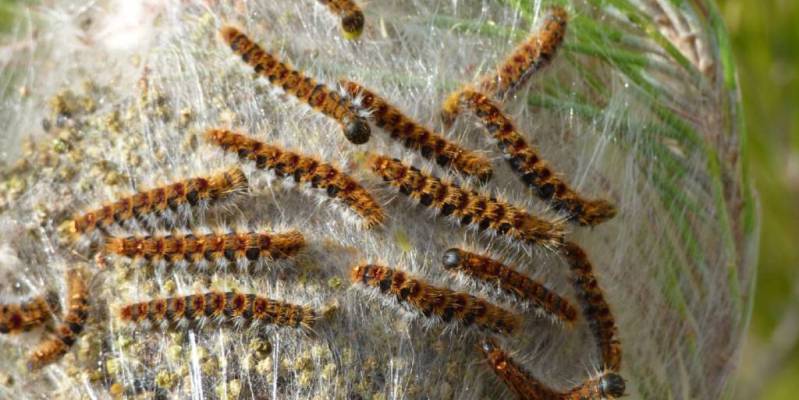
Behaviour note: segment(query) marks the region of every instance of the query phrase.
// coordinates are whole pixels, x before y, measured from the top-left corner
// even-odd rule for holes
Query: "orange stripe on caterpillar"
[[[179,234],[158,236],[126,237],[110,237],[106,239],[105,248],[107,252],[130,258],[141,258],[153,261],[163,260],[172,263],[183,261],[194,263],[199,263],[203,261],[214,262],[224,260],[232,262],[245,259],[253,262],[261,260],[276,260],[288,258],[297,254],[305,245],[304,235],[297,231],[291,231],[283,233],[255,232],[247,232],[220,234]]]
[[[240,158],[255,162],[257,168],[271,170],[279,177],[291,176],[298,183],[306,183],[315,188],[325,190],[328,196],[337,198],[346,204],[364,219],[366,228],[381,224],[384,219],[384,213],[381,207],[373,198],[370,193],[351,177],[341,172],[331,165],[301,154],[284,150],[276,146],[255,140],[246,136],[230,131],[217,129],[206,132],[207,139],[227,151],[238,154]]]
[[[495,73],[484,77],[477,85],[480,92],[486,93],[495,98],[500,99],[510,96],[529,79],[532,74],[548,65],[555,56],[565,37],[568,19],[568,15],[565,9],[555,5],[546,14],[540,29],[532,34],[527,40],[514,49],[508,58],[498,66]]]
[[[149,215],[161,216],[168,212],[182,212],[180,208],[189,207],[196,207],[224,199],[235,193],[246,190],[248,186],[247,178],[239,168],[233,168],[220,174],[207,177],[195,177],[156,188],[139,192],[73,218],[70,228],[72,234],[84,234],[89,233],[99,228],[103,228]]]
[[[582,225],[594,226],[615,216],[617,211],[613,205],[602,199],[587,200],[582,197],[556,174],[541,156],[536,148],[528,145],[513,123],[492,100],[482,94],[470,89],[465,89],[459,94],[457,107],[468,107],[480,119],[487,133],[493,137],[512,169],[526,185],[532,187],[537,195],[544,200],[550,202],[555,209],[569,214],[571,219]]]
[[[486,338],[480,342],[480,350],[497,376],[503,381],[520,400],[586,400],[617,399],[624,395],[626,385],[624,379],[616,373],[607,372],[595,378],[590,379],[581,385],[563,393],[554,390],[545,385],[527,372],[516,362],[492,339]]]
[[[411,166],[407,166],[398,160],[374,154],[367,159],[369,168],[391,186],[398,188],[400,192],[418,201],[424,206],[438,210],[441,215],[457,218],[462,226],[474,226],[481,231],[489,229],[498,234],[520,241],[555,247],[563,241],[563,228],[561,224],[537,218],[521,208],[470,190],[464,189],[453,183],[443,181],[433,176],[425,174]]]
[[[539,310],[563,322],[570,323],[575,322],[577,315],[577,310],[566,300],[536,281],[491,258],[456,248],[451,248],[444,253],[442,261],[444,268],[454,272],[456,270],[490,283],[497,282],[504,291],[520,299],[528,301]]]
[[[490,303],[483,299],[445,288],[435,287],[402,271],[396,270],[384,266],[368,264],[356,266],[351,269],[351,278],[353,282],[376,288],[383,293],[394,295],[399,302],[409,304],[427,317],[435,316],[441,318],[444,322],[457,321],[467,326],[473,325],[496,332],[513,333],[519,326],[518,317],[506,310]]]
[[[72,346],[76,342],[83,331],[88,314],[88,290],[87,283],[81,270],[77,269],[67,271],[67,306],[66,313],[62,323],[58,325],[54,336],[40,343],[29,357],[27,366],[31,370],[39,369],[60,359]]]
[[[622,351],[618,336],[618,329],[613,315],[593,272],[593,268],[584,250],[574,243],[566,242],[560,250],[569,264],[572,275],[571,279],[576,291],[585,318],[588,322],[593,335],[598,344],[605,369],[613,372],[619,371],[622,357]]]
[[[185,323],[201,323],[209,318],[219,323],[248,324],[252,326],[268,324],[298,328],[310,329],[318,318],[315,311],[308,307],[277,301],[252,294],[229,292],[211,291],[205,293],[178,297],[154,299],[150,301],[124,305],[119,312],[119,318],[125,323],[145,323],[164,326],[175,326]]]
[[[26,301],[20,303],[6,304],[0,304],[0,334],[15,334],[28,331],[47,322],[52,316],[55,305],[57,301],[47,296],[40,296],[33,297]]]
[[[343,35],[346,39],[357,39],[363,31],[365,19],[363,13],[358,5],[353,0],[317,0],[321,3],[327,6],[331,12],[341,18],[342,31]]]
[[[466,149],[418,123],[406,115],[400,110],[372,91],[354,82],[345,80],[340,82],[345,91],[353,98],[361,97],[362,107],[371,111],[370,117],[376,125],[390,133],[392,139],[400,142],[406,147],[417,151],[426,158],[434,160],[441,166],[450,166],[462,173],[476,177],[479,181],[487,181],[491,176],[493,171],[489,160],[481,155]]]
[[[223,39],[235,53],[239,55],[243,61],[253,67],[256,73],[265,77],[273,84],[279,86],[298,99],[331,118],[335,119],[342,127],[345,136],[352,144],[362,144],[368,142],[371,132],[369,126],[365,120],[356,114],[353,104],[347,99],[325,85],[320,83],[283,63],[274,56],[268,53],[242,33],[235,28],[228,26],[221,28],[220,33]]]

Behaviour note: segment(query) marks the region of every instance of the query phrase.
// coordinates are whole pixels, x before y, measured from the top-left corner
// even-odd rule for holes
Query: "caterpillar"
[[[503,63],[498,66],[495,73],[484,77],[478,84],[479,91],[497,99],[501,99],[510,96],[529,79],[532,74],[548,65],[555,56],[565,37],[568,19],[568,15],[565,9],[559,6],[554,6],[546,14],[541,28],[532,34],[528,39],[513,50]]]
[[[165,328],[172,326],[185,326],[193,323],[202,327],[209,319],[219,324],[230,323],[237,327],[247,326],[254,328],[264,325],[275,325],[296,328],[310,329],[318,318],[315,311],[308,307],[286,303],[251,294],[232,292],[211,291],[205,293],[176,297],[155,299],[147,302],[127,304],[120,308],[119,317],[122,322],[158,326]]]
[[[365,226],[369,228],[382,223],[384,219],[384,213],[381,206],[374,200],[370,193],[355,180],[329,164],[320,162],[310,157],[290,151],[286,151],[276,146],[261,142],[240,134],[226,130],[214,129],[208,131],[206,135],[209,141],[219,146],[226,151],[236,153],[242,159],[254,161],[257,168],[271,170],[279,177],[291,176],[296,183],[308,184],[312,187],[324,190],[329,197],[341,200],[363,218]]]
[[[623,397],[626,389],[626,381],[619,375],[612,372],[606,372],[596,377],[588,380],[582,384],[570,390],[562,395],[560,399],[569,400],[598,399],[617,399]]]
[[[542,27],[529,36],[527,40],[518,46],[504,62],[498,66],[495,73],[484,76],[477,85],[477,91],[498,100],[502,100],[513,95],[535,72],[542,69],[550,63],[564,39],[566,33],[568,17],[566,10],[558,6],[553,6],[545,16]],[[469,89],[468,85],[453,92],[445,99],[441,113],[443,121],[446,126],[451,124],[459,112],[457,104],[462,90]]]
[[[279,86],[285,91],[316,110],[335,120],[341,125],[345,137],[353,144],[363,144],[369,140],[371,132],[370,127],[363,117],[356,114],[354,106],[350,101],[325,85],[317,82],[313,79],[290,67],[262,49],[259,45],[250,40],[245,34],[230,26],[224,26],[220,31],[223,40],[228,44],[232,51],[239,55],[243,61],[253,67],[256,73],[265,77],[273,84]]]
[[[20,303],[4,304],[0,304],[0,334],[14,334],[29,331],[47,322],[52,316],[56,301],[52,296],[39,295]]]
[[[383,293],[395,296],[398,301],[409,305],[416,309],[426,317],[439,317],[443,322],[457,321],[466,326],[473,324],[481,328],[496,332],[512,334],[519,327],[519,320],[514,314],[490,303],[483,299],[444,288],[435,287],[423,281],[401,271],[378,265],[367,264],[355,266],[351,269],[351,279],[354,283],[376,288]]]
[[[374,92],[352,81],[342,80],[340,84],[351,98],[361,98],[361,106],[370,111],[370,117],[376,125],[390,133],[391,138],[400,142],[407,148],[417,151],[425,158],[434,160],[440,165],[446,167],[450,166],[460,172],[475,177],[482,182],[488,181],[493,173],[490,160],[476,153],[466,149],[423,126],[404,114],[395,106],[389,103]]]
[[[486,338],[481,341],[479,347],[481,352],[494,372],[513,392],[521,400],[585,400],[616,399],[624,396],[626,385],[624,379],[616,373],[607,372],[595,378],[589,379],[585,383],[565,392],[558,392],[545,385],[533,377],[516,362],[492,339]]]
[[[616,216],[616,208],[605,200],[599,199],[589,200],[582,197],[566,183],[547,164],[535,147],[529,146],[512,122],[499,108],[495,103],[486,96],[471,89],[466,89],[460,92],[458,99],[458,107],[465,106],[471,109],[480,119],[487,133],[493,137],[514,172],[542,199],[549,202],[555,209],[568,214],[570,219],[582,225],[594,226]]]
[[[452,271],[458,271],[487,282],[497,282],[503,290],[519,299],[528,301],[541,313],[549,316],[555,320],[567,323],[575,322],[577,315],[577,311],[569,302],[541,284],[491,258],[457,248],[451,248],[446,250],[442,258],[442,263],[445,269]]]
[[[549,247],[556,247],[563,241],[562,224],[537,218],[520,208],[503,201],[488,197],[471,190],[464,189],[453,183],[443,181],[433,176],[423,173],[415,167],[405,165],[397,159],[392,159],[381,155],[371,154],[368,159],[368,167],[391,186],[398,188],[400,192],[418,201],[424,206],[438,210],[439,214],[456,218],[462,226],[473,226],[482,231],[488,229],[496,233],[519,241],[539,244]]]
[[[132,259],[141,259],[156,263],[161,262],[172,264],[189,264],[198,265],[202,269],[210,264],[223,265],[230,263],[238,263],[242,266],[249,262],[261,262],[267,260],[278,260],[295,256],[305,245],[305,238],[298,230],[281,233],[259,232],[242,232],[195,234],[191,233],[185,234],[178,233],[167,235],[116,237],[107,237],[105,244],[105,252]]]
[[[572,275],[571,279],[579,300],[584,316],[589,323],[591,331],[599,347],[605,370],[615,372],[621,368],[622,349],[618,337],[618,330],[615,319],[593,272],[593,268],[584,250],[578,245],[572,242],[565,242],[560,251],[569,264]]]
[[[121,225],[131,220],[146,218],[151,226],[155,226],[158,217],[172,224],[181,217],[186,217],[192,207],[203,209],[212,203],[219,201],[246,190],[248,186],[247,178],[239,168],[232,168],[222,173],[207,177],[196,177],[173,183],[153,189],[141,191],[131,196],[125,197],[96,209],[74,217],[70,225],[70,233],[75,234],[88,234],[98,229],[102,230],[117,223]]]
[[[342,33],[344,38],[352,40],[358,38],[362,33],[364,26],[365,19],[362,11],[354,1],[350,0],[317,0],[322,4],[328,7],[331,12],[341,18]]]
[[[517,363],[492,339],[486,338],[480,342],[479,349],[496,375],[503,381],[520,400],[555,400],[559,398],[559,394],[541,383],[527,372]]]
[[[76,342],[83,331],[88,314],[88,287],[83,272],[79,269],[71,269],[66,273],[67,289],[67,305],[66,314],[62,322],[56,328],[55,335],[39,344],[30,355],[27,364],[29,370],[39,369],[60,359],[72,346]]]

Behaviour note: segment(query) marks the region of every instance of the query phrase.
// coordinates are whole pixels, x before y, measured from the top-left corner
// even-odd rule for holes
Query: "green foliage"
[[[799,57],[799,29],[795,28],[799,16],[799,2],[779,0],[720,0],[720,6],[730,33],[737,63],[745,111],[748,136],[745,143],[746,154],[761,203],[762,215],[762,234],[760,243],[759,276],[751,328],[752,342],[765,342],[769,340],[792,295],[792,288],[799,262],[799,247],[796,242],[799,237],[799,129]],[[794,375],[799,368],[799,351],[793,348],[792,361],[785,371],[771,378],[774,382],[765,384],[764,399],[793,399],[799,387]],[[747,363],[742,363],[742,369],[747,369]]]

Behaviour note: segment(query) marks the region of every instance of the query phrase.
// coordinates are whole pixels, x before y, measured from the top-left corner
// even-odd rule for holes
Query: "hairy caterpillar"
[[[438,210],[441,215],[457,218],[462,226],[473,226],[482,231],[488,229],[500,235],[505,235],[516,240],[552,247],[558,246],[563,240],[563,230],[561,224],[537,218],[520,208],[500,200],[483,195],[471,190],[464,189],[453,183],[443,181],[433,176],[425,174],[414,167],[405,165],[397,159],[392,159],[385,156],[372,154],[368,160],[368,166],[377,175],[404,194],[418,201],[424,206]]]
[[[343,36],[347,39],[357,39],[362,33],[364,26],[364,15],[360,8],[353,0],[317,0],[321,3],[328,7],[332,13],[340,17]]]
[[[551,389],[534,378],[517,363],[492,339],[486,338],[480,342],[480,350],[497,376],[507,385],[520,400],[584,400],[615,399],[623,396],[625,391],[625,380],[616,373],[605,373],[596,378],[590,379],[581,385],[563,393]]]
[[[562,322],[570,323],[576,320],[577,311],[569,302],[541,284],[489,257],[480,255],[457,248],[450,248],[444,254],[442,260],[443,267],[454,272],[456,270],[487,282],[497,282],[502,289],[520,299],[528,301],[540,312]]]
[[[224,265],[228,263],[236,263],[257,262],[267,260],[277,260],[291,257],[298,253],[306,244],[303,236],[298,230],[281,233],[257,232],[242,232],[195,234],[191,233],[156,236],[148,236],[110,237],[106,239],[105,250],[109,253],[133,259],[142,259],[152,262],[162,261],[172,264],[188,263],[200,266],[201,269],[209,264]]]
[[[513,95],[535,72],[545,67],[555,56],[558,49],[562,43],[566,33],[568,17],[566,10],[559,6],[554,6],[546,13],[542,28],[530,35],[526,41],[516,47],[503,63],[498,66],[496,72],[483,77],[477,85],[477,90],[495,99],[502,100]],[[460,92],[464,89],[459,89],[448,96],[443,105],[442,115],[445,125],[450,125],[459,112],[457,105]],[[464,88],[468,89],[468,85]]]
[[[27,366],[31,370],[39,369],[60,359],[78,339],[83,330],[88,314],[88,287],[81,270],[77,269],[68,270],[66,277],[67,283],[67,311],[62,323],[57,326],[55,335],[39,344],[29,357]]]
[[[392,139],[399,141],[406,147],[417,151],[425,158],[432,159],[442,166],[449,166],[464,174],[476,177],[479,181],[487,181],[491,176],[493,172],[490,161],[486,158],[476,153],[466,149],[416,122],[376,93],[354,82],[345,80],[340,82],[345,91],[353,98],[360,98],[363,107],[371,111],[370,117],[377,126],[389,132]]]
[[[208,177],[196,177],[173,183],[153,189],[143,191],[107,204],[99,208],[75,217],[72,221],[70,231],[74,234],[86,234],[98,229],[102,229],[115,224],[122,224],[135,218],[149,218],[151,225],[155,225],[155,219],[161,218],[173,223],[178,216],[187,216],[191,207],[203,208],[214,202],[224,199],[235,193],[241,192],[247,189],[248,183],[244,174],[239,168],[232,168],[222,173]]]
[[[598,343],[603,362],[604,369],[615,372],[620,370],[622,351],[618,337],[618,329],[613,315],[593,272],[593,268],[584,250],[574,243],[566,241],[560,250],[569,264],[572,274],[572,282],[578,295],[579,300],[584,316],[589,323],[593,335]]]
[[[15,334],[21,332],[25,332],[43,324],[51,318],[56,300],[51,298],[52,296],[45,296],[39,295],[20,303],[4,304],[0,304],[0,333],[5,334]]]
[[[624,395],[626,388],[626,381],[619,375],[612,372],[606,372],[596,377],[588,380],[583,383],[583,384],[573,388],[561,396],[562,399],[567,400],[600,399],[616,399],[620,398]]]
[[[253,67],[256,73],[266,77],[273,84],[279,86],[298,99],[331,118],[335,119],[342,127],[345,136],[352,144],[363,144],[369,140],[371,132],[369,125],[364,119],[356,114],[353,104],[347,99],[333,90],[283,63],[248,38],[245,34],[230,26],[222,27],[219,33],[232,50],[241,57],[243,61]]]
[[[555,56],[565,37],[568,19],[568,15],[565,9],[559,6],[554,6],[546,14],[541,28],[532,34],[528,39],[513,50],[503,63],[498,66],[495,73],[484,77],[478,84],[479,91],[487,94],[494,98],[501,99],[511,95],[528,80],[532,74],[548,65]]]
[[[157,325],[163,328],[171,326],[185,326],[193,322],[202,327],[209,319],[219,323],[231,323],[237,326],[248,325],[254,329],[262,325],[274,325],[310,329],[318,317],[311,308],[273,300],[255,295],[233,292],[210,291],[205,293],[176,297],[155,299],[150,301],[124,305],[119,312],[119,317],[123,322]]]
[[[494,372],[513,392],[519,400],[551,400],[558,399],[558,394],[541,383],[531,376],[504,351],[501,349],[493,339],[487,338],[480,342],[479,348]]]
[[[377,288],[383,293],[394,295],[398,301],[403,302],[410,305],[427,317],[437,316],[445,322],[456,321],[468,326],[473,324],[479,327],[496,332],[512,333],[519,327],[519,320],[515,315],[482,299],[463,293],[444,288],[435,287],[419,279],[408,275],[402,271],[392,269],[384,266],[370,264],[354,266],[351,271],[351,279],[354,283],[358,283]]]
[[[518,175],[525,184],[535,189],[535,193],[542,199],[550,202],[555,209],[569,214],[570,218],[582,225],[594,226],[616,216],[616,210],[613,205],[603,199],[589,200],[585,199],[578,194],[555,173],[541,157],[537,149],[528,145],[511,120],[505,116],[496,104],[483,94],[467,88],[460,92],[455,100],[458,104],[452,107],[466,106],[471,109],[481,120],[485,129],[496,141],[513,171]]]
[[[296,183],[308,183],[311,187],[325,190],[329,197],[337,198],[345,203],[364,219],[367,228],[383,223],[384,215],[382,208],[372,197],[370,193],[351,177],[342,173],[330,164],[319,162],[313,158],[289,151],[283,150],[276,146],[261,142],[231,131],[215,129],[207,132],[206,137],[213,143],[227,151],[237,153],[240,158],[254,161],[258,169],[270,169],[279,177],[291,176]]]

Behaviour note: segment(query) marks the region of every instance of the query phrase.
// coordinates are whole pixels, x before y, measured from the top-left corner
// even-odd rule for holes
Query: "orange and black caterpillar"
[[[351,0],[317,0],[321,3],[327,6],[330,10],[333,13],[341,18],[341,22],[343,35],[346,39],[357,39],[361,34],[363,30],[365,21],[363,13],[356,3]]]
[[[215,129],[207,132],[206,137],[213,143],[219,146],[226,151],[236,153],[240,158],[254,161],[257,168],[271,170],[279,177],[291,176],[296,183],[305,183],[314,188],[324,189],[329,197],[340,199],[364,219],[366,228],[382,223],[384,219],[384,213],[381,207],[372,197],[370,193],[351,177],[342,173],[330,164],[319,162],[313,158],[289,151],[283,150],[276,146],[261,142],[231,131]]]
[[[496,140],[498,146],[503,153],[511,168],[525,184],[533,188],[537,195],[544,200],[549,201],[555,209],[569,214],[570,218],[582,225],[594,226],[616,216],[616,208],[607,201],[600,199],[589,200],[582,197],[560,178],[540,155],[537,149],[527,144],[512,122],[499,108],[495,103],[486,96],[468,88],[463,90],[455,100],[458,104],[452,107],[468,107],[480,118],[486,131]]]
[[[363,144],[369,140],[371,132],[368,123],[361,117],[357,115],[354,107],[350,100],[342,96],[333,90],[296,70],[292,69],[264,50],[236,28],[225,26],[220,31],[222,38],[243,61],[253,67],[256,73],[265,77],[273,84],[279,86],[288,93],[315,109],[336,120],[342,127],[345,137],[354,144]]]
[[[57,301],[49,295],[46,296],[40,295],[20,303],[6,304],[0,304],[0,334],[14,334],[28,331],[45,323],[51,318]]]
[[[31,370],[39,369],[60,359],[71,347],[75,343],[82,332],[88,315],[88,286],[82,271],[78,269],[72,269],[67,272],[67,301],[66,314],[62,322],[58,325],[54,336],[42,342],[30,355],[27,366]]]
[[[536,309],[557,320],[567,323],[573,323],[577,317],[577,311],[569,302],[541,284],[491,258],[457,248],[450,248],[444,254],[442,260],[444,268],[453,271],[457,270],[481,280],[488,282],[497,282],[502,289],[520,299],[530,302]]]
[[[555,56],[565,37],[568,19],[568,15],[565,9],[554,5],[545,16],[543,24],[540,29],[532,34],[524,43],[520,44],[502,64],[498,66],[495,73],[484,77],[478,84],[479,91],[497,99],[502,99],[510,96],[529,79],[532,74],[548,65]]]
[[[487,181],[491,176],[493,171],[489,160],[481,155],[466,149],[425,127],[408,117],[397,108],[375,93],[354,82],[345,80],[339,83],[352,98],[360,98],[362,107],[370,111],[370,117],[377,126],[389,132],[392,139],[399,141],[406,147],[418,151],[425,158],[432,159],[442,166],[450,166],[460,172],[475,177],[480,181]]]
[[[553,247],[559,246],[563,239],[563,232],[561,224],[540,219],[533,216],[526,211],[503,201],[488,197],[471,190],[464,189],[453,183],[443,181],[433,176],[425,174],[414,167],[405,165],[397,159],[392,159],[385,156],[372,154],[368,160],[368,166],[377,175],[404,194],[418,201],[424,206],[438,210],[441,215],[455,217],[462,226],[473,226],[482,231],[488,229],[498,234],[523,242],[528,242]]]
[[[564,393],[558,392],[548,387],[533,377],[518,364],[503,350],[497,344],[494,340],[488,338],[481,341],[480,350],[497,376],[510,388],[519,400],[584,400],[617,399],[624,395],[626,385],[624,379],[616,373],[608,372]]]
[[[559,394],[541,383],[533,377],[519,365],[504,351],[500,348],[494,340],[488,338],[481,341],[479,345],[480,350],[487,360],[494,373],[509,387],[519,400],[555,400],[559,399]]]
[[[604,369],[613,372],[619,371],[621,363],[622,351],[618,337],[618,329],[613,315],[593,272],[593,268],[584,250],[574,243],[566,241],[560,250],[569,264],[572,275],[572,282],[577,294],[585,318],[588,322],[593,335],[598,344],[602,358]]]
[[[224,199],[235,193],[245,191],[248,186],[247,178],[239,168],[232,168],[222,173],[208,177],[196,177],[173,183],[157,188],[143,191],[107,204],[99,208],[75,217],[71,222],[70,231],[74,234],[85,234],[117,224],[121,224],[136,219],[149,219],[149,224],[154,225],[155,218],[161,218],[173,224],[177,218],[186,217],[192,207],[203,209],[211,203]]]
[[[177,297],[155,299],[150,301],[124,305],[119,312],[119,317],[123,322],[146,324],[163,327],[188,325],[193,323],[201,326],[210,319],[218,323],[231,323],[237,326],[248,326],[256,328],[262,325],[274,325],[310,329],[317,319],[317,315],[311,308],[273,300],[255,295],[233,292],[210,291],[206,293]]]
[[[457,321],[467,326],[473,325],[496,332],[512,333],[519,327],[519,320],[514,314],[490,303],[483,299],[444,288],[434,287],[423,281],[401,271],[378,265],[369,264],[352,267],[351,278],[353,282],[362,284],[379,289],[383,293],[394,295],[399,302],[409,304],[427,317],[438,317],[445,322]]]
[[[152,262],[162,261],[173,264],[188,263],[203,267],[209,264],[213,265],[240,262],[254,262],[284,259],[296,255],[306,244],[303,236],[298,230],[281,233],[259,232],[243,232],[196,234],[182,234],[145,236],[113,237],[107,238],[105,244],[106,252],[133,259],[142,259]]]

